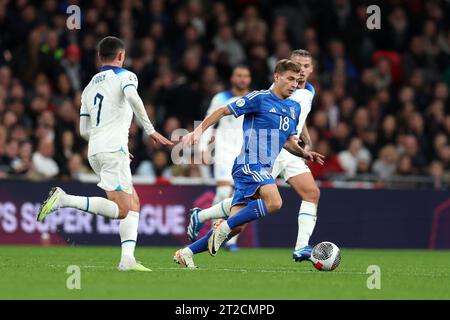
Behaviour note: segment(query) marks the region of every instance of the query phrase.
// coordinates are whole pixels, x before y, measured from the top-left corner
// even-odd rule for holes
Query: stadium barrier
[[[328,240],[344,247],[377,248],[450,248],[450,197],[448,192],[433,190],[387,190],[365,189],[339,189],[322,187],[316,228],[311,243]],[[0,244],[75,245],[118,245],[119,241],[118,228],[119,222],[101,217],[79,212],[75,209],[65,208],[51,215],[42,223],[38,223],[35,219],[40,203],[55,182],[30,182],[1,180],[0,185]],[[189,209],[193,207],[210,207],[214,196],[214,186],[170,185],[151,185],[137,184],[136,188],[141,200],[141,209],[138,245],[171,246],[181,246],[187,244],[186,229],[189,217]],[[280,187],[283,203],[283,207],[279,213],[250,224],[241,237],[240,244],[249,247],[293,247],[297,233],[297,215],[300,204],[300,199],[293,190],[287,187]],[[57,182],[63,189],[72,194],[94,196],[104,196],[103,192],[93,183],[69,182]]]

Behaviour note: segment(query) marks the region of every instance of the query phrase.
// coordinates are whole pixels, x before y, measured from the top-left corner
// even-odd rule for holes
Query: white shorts
[[[106,191],[123,191],[132,195],[132,179],[129,156],[124,152],[118,151],[116,152],[112,152],[98,153],[89,157],[88,159],[91,166],[94,171],[100,179],[100,181],[97,185],[102,189]]]
[[[294,155],[290,153],[286,150],[282,149],[275,162],[271,174],[274,179],[281,175],[286,182],[291,178],[300,174],[311,172],[309,168],[303,159]]]

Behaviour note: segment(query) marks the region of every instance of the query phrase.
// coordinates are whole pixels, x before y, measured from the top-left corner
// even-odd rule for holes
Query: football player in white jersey
[[[37,218],[40,222],[49,214],[60,208],[69,207],[113,219],[121,219],[119,229],[122,251],[121,260],[118,267],[119,271],[152,271],[136,261],[134,255],[134,251],[136,243],[140,208],[139,198],[132,184],[130,165],[130,155],[128,151],[128,134],[134,113],[140,125],[153,142],[168,145],[173,144],[155,130],[148,117],[142,101],[137,92],[138,80],[135,74],[122,68],[125,57],[125,47],[123,42],[115,37],[106,37],[99,42],[98,53],[102,66],[100,72],[95,75],[83,91],[81,96],[80,125],[80,135],[88,141],[88,161],[100,180],[98,186],[105,191],[108,199],[97,197],[76,196],[67,194],[59,187],[52,188],[47,199],[42,203]]]
[[[316,184],[309,168],[303,159],[295,156],[283,149],[280,153],[275,162],[272,172],[274,179],[281,175],[287,183],[288,182],[301,197],[302,201],[298,214],[298,234],[293,257],[294,261],[299,262],[310,258],[312,248],[309,244],[309,240],[315,227],[317,216],[317,208],[320,196],[320,191]],[[298,89],[294,92],[290,98],[299,102],[301,107],[299,123],[297,128],[300,134],[300,138],[304,145],[305,150],[312,151],[312,143],[305,122],[310,110],[315,91],[312,85],[306,81],[313,70],[313,63],[311,55],[307,50],[294,50],[289,58],[301,66],[301,77]],[[223,217],[224,215],[229,213],[232,198],[228,198],[210,208],[197,212],[197,216],[204,215],[205,210],[211,219]],[[201,228],[201,224],[196,224],[197,220],[191,218],[190,224],[188,228],[192,230],[191,234],[196,238]],[[319,157],[319,163],[324,164]]]
[[[233,195],[233,184],[232,169],[235,159],[240,153],[243,140],[242,133],[243,117],[225,117],[220,120],[214,133],[212,129],[208,129],[204,134],[200,142],[200,149],[208,158],[212,151],[212,146],[214,146],[214,177],[216,181],[216,192],[213,204],[219,203]],[[251,76],[249,68],[243,65],[234,66],[230,79],[231,89],[217,93],[213,98],[207,111],[206,116],[210,115],[218,108],[234,101],[250,92]],[[207,210],[202,210],[199,208],[192,209],[191,220],[187,231],[189,239],[194,242],[198,233],[196,235],[191,227],[195,225],[199,228],[203,227],[203,222],[211,219]],[[226,243],[226,248],[231,251],[238,251],[237,241],[238,236],[235,236]],[[214,135],[214,144],[209,143]],[[223,213],[222,218],[227,217],[227,213]]]

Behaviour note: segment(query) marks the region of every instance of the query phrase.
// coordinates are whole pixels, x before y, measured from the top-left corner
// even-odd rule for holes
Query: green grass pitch
[[[450,299],[450,251],[402,250],[368,250],[342,249],[342,263],[334,272],[318,272],[309,262],[295,263],[291,260],[291,249],[244,249],[237,253],[221,251],[214,259],[206,253],[197,256],[195,261],[200,268],[196,270],[182,269],[171,260],[176,248],[156,247],[139,247],[136,253],[139,260],[154,271],[149,273],[123,273],[116,270],[120,251],[119,247],[56,247],[0,246],[0,299],[256,299]],[[65,286],[69,276],[66,272],[69,265],[79,265],[81,272],[81,290],[70,290]],[[366,281],[371,274],[366,274],[368,265],[378,265],[381,270],[381,289],[368,290]]]

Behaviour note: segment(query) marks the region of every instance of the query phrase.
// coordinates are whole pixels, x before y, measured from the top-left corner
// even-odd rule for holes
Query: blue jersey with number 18
[[[277,157],[289,136],[297,134],[297,126],[301,109],[299,103],[290,99],[282,99],[277,96],[270,90],[263,90],[259,91],[254,91],[234,102],[228,104],[229,109],[235,117],[244,116],[243,131],[244,129],[244,140],[241,152],[235,161],[233,172],[242,165],[253,164],[258,164],[269,169],[271,169]]]

